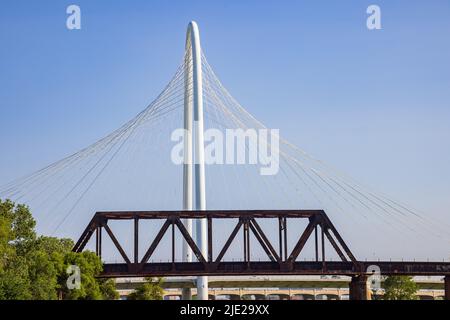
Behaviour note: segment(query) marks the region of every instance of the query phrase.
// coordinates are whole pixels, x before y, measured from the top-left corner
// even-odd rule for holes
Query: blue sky
[[[168,81],[182,59],[186,25],[191,20],[196,20],[200,27],[203,49],[209,61],[229,91],[252,113],[270,128],[280,128],[281,135],[315,156],[345,171],[361,181],[423,211],[449,221],[450,189],[450,3],[446,1],[142,1],[16,1],[2,1],[0,12],[0,134],[3,152],[0,158],[0,184],[37,169],[93,142],[121,125],[151,102]],[[72,3],[80,5],[82,14],[82,30],[66,30],[66,7]],[[380,5],[382,15],[382,30],[369,31],[366,27],[366,7],[371,4]]]

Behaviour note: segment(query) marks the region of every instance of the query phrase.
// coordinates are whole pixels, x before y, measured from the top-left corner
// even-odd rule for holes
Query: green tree
[[[28,207],[23,205],[17,205],[8,200],[0,202],[0,299],[35,299],[48,300],[61,298],[70,299],[115,299],[119,297],[115,287],[115,282],[111,280],[102,280],[96,278],[103,268],[100,258],[91,252],[75,253],[71,251],[74,242],[70,239],[61,239],[43,236],[37,236],[34,229],[36,224]],[[69,265],[75,265],[79,267],[81,272],[81,288],[77,290],[68,290],[66,283],[69,276],[66,271]]]
[[[116,288],[116,284],[114,280],[112,279],[98,279],[98,281],[100,285],[100,290],[102,294],[104,300],[116,300],[120,298],[120,296]]]
[[[0,201],[0,238],[0,254],[2,258],[0,273],[0,296],[4,299],[57,299],[57,276],[60,272],[64,254],[63,250],[56,250],[48,247],[48,243],[57,243],[61,242],[60,246],[66,243],[66,239],[61,241],[55,238],[41,237],[37,237],[34,229],[36,224],[28,207],[24,205],[17,205],[8,200],[4,201]]]
[[[27,207],[22,205],[15,205],[11,200],[2,201],[0,199],[0,299],[28,299],[33,298],[30,289],[30,280],[28,274],[28,262],[26,258],[17,253],[17,247],[27,242],[32,241],[35,237],[34,228],[35,224]]]
[[[25,258],[17,257],[9,260],[2,271],[0,271],[0,300],[27,300],[32,298],[32,295],[30,291],[30,281],[28,277],[28,272]]]
[[[60,291],[63,299],[70,300],[114,300],[119,298],[119,294],[116,289],[116,285],[114,280],[97,278],[103,269],[102,263],[99,257],[94,252],[87,251],[80,253],[75,253],[70,251],[66,253],[64,259],[63,270],[58,279]],[[66,283],[68,278],[66,271],[70,265],[74,265],[80,268],[80,272],[81,280],[79,289],[68,290]]]
[[[34,231],[35,223],[27,206],[21,205],[15,205],[12,201],[8,200],[4,201],[0,200],[0,271],[16,257],[16,251],[17,247],[35,239],[36,235]]]
[[[81,287],[75,290],[69,290],[66,285],[68,276],[65,272],[60,279],[60,284],[63,289],[63,299],[76,300],[80,299],[85,300],[99,300],[103,298],[99,283],[95,277],[102,271],[102,264],[100,259],[93,252],[85,251],[86,252],[78,253],[70,252],[66,254],[64,263],[67,269],[68,266],[73,265],[80,267]]]
[[[164,291],[162,287],[163,279],[161,278],[152,279],[147,277],[145,282],[137,287],[133,292],[128,295],[127,300],[163,300]]]
[[[417,299],[416,293],[418,289],[417,284],[414,282],[412,277],[408,276],[388,276],[384,281],[383,286],[385,291],[383,299],[388,300],[413,300]]]
[[[0,202],[0,274],[5,268],[7,263],[10,258],[14,253],[9,243],[11,237],[11,233],[10,222],[9,220],[3,217],[1,210],[1,200]]]
[[[54,300],[58,298],[57,293],[58,284],[57,279],[58,271],[58,267],[49,255],[44,251],[40,250],[36,250],[28,253],[26,258],[27,262],[28,276],[30,283],[29,289],[33,299],[44,300]]]

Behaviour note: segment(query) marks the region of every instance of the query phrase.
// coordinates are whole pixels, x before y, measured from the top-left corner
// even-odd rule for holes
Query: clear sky
[[[196,20],[200,26],[203,49],[219,77],[232,94],[252,113],[270,128],[280,128],[281,135],[310,153],[367,184],[436,217],[450,221],[450,2],[446,0],[426,1],[183,1],[41,1],[3,0],[0,7],[0,135],[2,143],[0,162],[0,184],[40,168],[95,141],[130,119],[152,101],[168,81],[182,59],[186,25],[191,20]],[[82,30],[66,29],[66,7],[73,3],[81,6]],[[382,29],[369,31],[366,27],[366,9],[372,3],[381,7]],[[444,257],[447,253],[440,249],[439,256]]]

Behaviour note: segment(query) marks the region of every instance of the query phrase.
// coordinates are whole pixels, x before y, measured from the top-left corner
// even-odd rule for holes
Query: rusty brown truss
[[[124,263],[105,263],[102,276],[107,277],[160,276],[221,275],[345,275],[353,276],[364,275],[369,265],[377,265],[384,275],[396,274],[413,275],[450,275],[450,262],[422,262],[358,261],[352,253],[323,210],[211,210],[209,211],[150,211],[100,212],[96,213],[73,248],[73,252],[81,252],[95,232],[96,236],[96,254],[101,257],[102,245],[102,229],[106,231],[123,259]],[[130,260],[108,224],[108,220],[134,220],[134,256]],[[198,219],[207,218],[208,232],[208,254],[205,258],[181,221],[185,218]],[[165,221],[144,255],[139,260],[139,221],[145,219],[161,219]],[[217,219],[238,219],[234,229],[217,255],[213,256],[213,222]],[[175,231],[177,227],[197,258],[197,262],[175,262]],[[170,229],[172,239],[172,262],[148,262],[164,235]],[[304,230],[299,230],[294,247],[290,253],[287,248],[287,234],[288,222],[292,219],[308,219],[309,223]],[[223,261],[223,257],[241,229],[243,234],[243,260],[239,262],[231,261]],[[278,219],[278,247],[270,241],[258,223],[258,219]],[[267,255],[267,261],[250,261],[250,232],[253,234]],[[310,236],[315,243],[315,261],[296,261]],[[327,261],[325,253],[325,244],[327,240],[342,261]]]

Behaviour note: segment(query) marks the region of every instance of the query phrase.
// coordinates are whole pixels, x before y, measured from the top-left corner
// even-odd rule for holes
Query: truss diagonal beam
[[[174,223],[176,224],[180,231],[182,235],[197,258],[200,262],[205,263],[206,263],[206,259],[205,258],[185,227],[179,218],[174,218]]]
[[[281,261],[280,257],[278,255],[263,231],[255,219],[251,219],[250,222],[250,228],[261,245],[266,253],[269,257],[271,261]]]
[[[322,217],[328,228],[332,233],[343,249],[352,262],[355,264],[357,263],[357,260],[350,250],[349,248],[336,229],[327,215],[323,214]]]
[[[343,262],[347,262],[348,261],[347,259],[335,241],[327,228],[324,229],[324,234],[325,234],[330,243],[338,254],[341,259]]]
[[[236,225],[230,236],[223,247],[215,261],[217,263],[219,263],[222,259],[229,247],[239,231],[239,230],[243,224],[243,221],[240,219],[238,223]]]
[[[95,229],[99,226],[97,217],[97,213],[91,220],[88,225],[83,232],[73,249],[73,252],[82,252],[86,245],[89,241]]]
[[[171,224],[171,220],[167,219],[161,228],[154,240],[145,254],[142,259],[140,263],[143,264],[147,262],[151,256],[161,240],[167,230]]]
[[[312,219],[307,226],[297,243],[291,253],[287,261],[291,263],[294,262],[302,250],[310,236],[318,222],[313,219]]]
[[[106,224],[102,227],[104,227],[114,244],[123,258],[127,264],[131,264],[131,262],[120,244],[111,230],[107,224]]]

